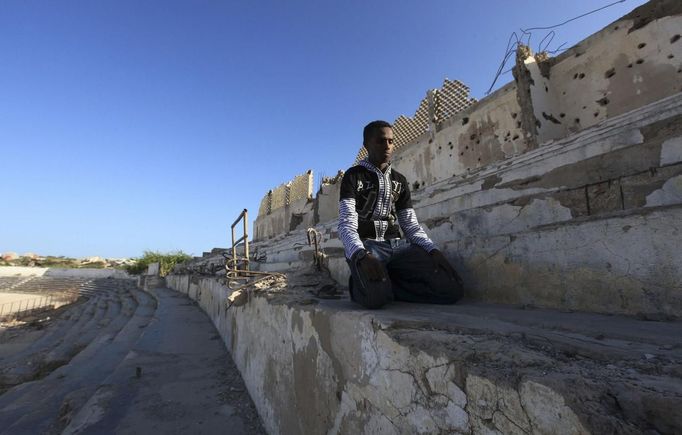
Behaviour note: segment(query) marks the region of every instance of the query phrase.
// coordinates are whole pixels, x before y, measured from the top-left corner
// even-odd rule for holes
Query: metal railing
[[[313,227],[307,228],[307,237],[308,245],[314,247],[313,257],[313,261],[314,265],[318,271],[322,270],[324,255],[322,251],[320,246],[322,241],[322,234],[317,230]]]
[[[232,246],[231,244],[232,259],[228,261],[227,268],[235,271],[239,270],[239,262],[242,261],[243,266],[243,270],[249,271],[249,253],[248,230],[248,210],[245,208],[231,226]],[[239,239],[235,240],[236,235],[235,228],[239,223],[241,221],[243,221],[243,235]],[[237,246],[243,242],[244,248],[244,257],[237,257]]]
[[[280,273],[272,272],[250,271],[249,266],[249,254],[248,223],[248,210],[245,208],[231,226],[232,245],[231,246],[232,258],[226,259],[226,270],[227,286],[234,291],[241,290],[253,285],[268,278],[277,277],[285,277],[285,275]],[[237,239],[235,228],[243,220],[243,236]],[[237,247],[243,242],[244,250],[244,256],[237,256]],[[238,287],[233,287],[236,281],[237,283],[246,282]]]

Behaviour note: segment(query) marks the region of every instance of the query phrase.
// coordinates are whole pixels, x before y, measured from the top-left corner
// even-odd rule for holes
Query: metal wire
[[[525,28],[527,29],[520,28],[521,36],[519,37],[516,32],[512,32],[509,38],[502,61],[499,66],[491,84],[484,95],[489,95],[501,75],[505,74],[512,71],[513,67],[505,70],[505,67],[511,55],[517,51],[519,45],[523,43],[524,38],[526,38],[525,46],[530,46],[532,34],[533,30],[551,30],[586,16],[608,8],[620,3],[623,3],[628,0],[618,0],[603,6],[592,10],[554,25],[550,26]],[[543,37],[538,46],[538,52],[546,52],[553,55],[559,52],[566,43],[566,41],[553,50],[547,50],[557,33],[552,30]],[[542,47],[547,38],[550,38],[548,42]],[[515,41],[512,43],[513,38]]]
[[[597,12],[615,5],[619,3],[623,3],[627,0],[618,0],[611,3],[596,9],[590,11],[567,20],[561,23],[552,26],[542,27],[534,27],[526,29],[520,29],[524,32],[528,32],[532,30],[547,30],[559,27],[576,20]]]

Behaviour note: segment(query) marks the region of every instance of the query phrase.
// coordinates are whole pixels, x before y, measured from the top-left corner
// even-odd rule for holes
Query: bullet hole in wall
[[[607,70],[605,74],[605,78],[610,78],[614,76],[616,74],[615,69],[616,68],[612,68],[608,70]]]
[[[645,61],[642,59],[638,59],[636,62],[636,64],[641,64]]]
[[[464,117],[462,120],[462,125],[466,125],[469,121],[469,118],[468,117]]]
[[[671,36],[670,42],[671,44],[676,42],[681,38],[680,34],[675,34],[672,38]]]
[[[646,45],[646,43],[641,43],[639,44],[638,44],[637,48],[640,49],[644,48]]]
[[[560,118],[564,118],[566,116],[565,113],[560,113],[559,116]]]
[[[599,105],[604,106],[608,105],[610,101],[607,97],[603,97],[602,99],[596,101]]]
[[[580,73],[578,76],[579,79],[583,79],[585,76],[585,74],[584,73]]]

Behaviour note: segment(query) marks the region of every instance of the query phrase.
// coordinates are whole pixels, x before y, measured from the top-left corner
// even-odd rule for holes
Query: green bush
[[[137,275],[145,272],[150,264],[158,262],[160,266],[160,275],[164,276],[171,272],[176,264],[179,264],[192,258],[191,256],[181,251],[177,251],[168,253],[162,253],[154,251],[145,251],[141,258],[135,259],[135,263],[125,267],[125,269],[128,273]]]

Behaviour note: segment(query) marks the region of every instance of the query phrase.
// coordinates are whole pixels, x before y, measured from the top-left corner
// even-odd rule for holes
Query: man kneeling
[[[363,145],[367,150],[368,158],[346,171],[341,183],[338,234],[344,245],[346,257],[351,271],[349,286],[352,300],[368,308],[379,308],[393,300],[426,303],[451,304],[462,298],[462,281],[442,253],[436,247],[418,223],[411,201],[409,186],[404,176],[391,167],[390,160],[394,149],[393,132],[390,124],[384,121],[375,121],[368,124],[363,130]],[[401,238],[400,229],[406,238]]]

